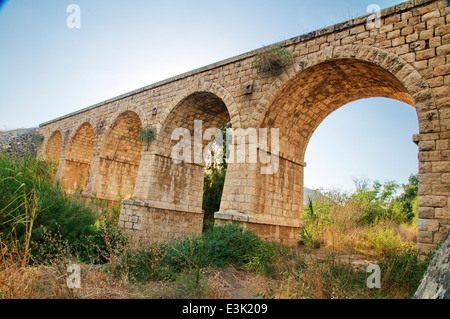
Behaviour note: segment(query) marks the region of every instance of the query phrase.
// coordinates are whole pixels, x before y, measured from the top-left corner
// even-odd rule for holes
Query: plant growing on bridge
[[[34,139],[36,146],[40,146],[40,145],[44,140],[44,136],[42,134],[38,133],[37,133],[34,138]]]
[[[157,130],[152,125],[148,124],[142,129],[138,139],[139,142],[146,143],[147,147],[147,151],[151,143],[155,138],[156,140]]]
[[[265,47],[263,51],[257,55],[252,64],[252,67],[257,70],[258,74],[267,75],[275,75],[279,74],[281,69],[293,63],[292,54],[281,44],[273,45],[269,47]]]

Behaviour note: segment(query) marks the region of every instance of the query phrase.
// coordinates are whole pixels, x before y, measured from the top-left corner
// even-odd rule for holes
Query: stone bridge
[[[194,134],[194,120],[201,120],[203,131],[208,128],[221,128],[229,122],[233,128],[279,128],[279,164],[276,174],[261,174],[262,161],[233,162],[229,164],[220,209],[215,215],[216,223],[236,221],[261,236],[274,238],[295,245],[302,222],[304,154],[310,137],[325,117],[340,107],[354,100],[373,97],[385,97],[402,101],[414,107],[417,113],[420,133],[412,137],[418,145],[419,175],[418,246],[421,251],[431,250],[441,242],[450,226],[450,105],[449,94],[450,72],[450,10],[444,1],[411,0],[380,11],[379,26],[367,24],[371,17],[367,15],[285,41],[283,45],[291,54],[293,62],[276,74],[262,75],[255,70],[252,63],[263,48],[234,57],[133,91],[42,124],[39,129],[44,138],[38,150],[39,157],[58,162],[57,176],[69,190],[82,189],[84,195],[111,201],[123,198],[119,222],[134,239],[161,240],[173,237],[199,234],[202,230],[202,193],[205,163],[174,163],[170,153],[177,142],[170,137],[175,128],[186,128]],[[147,124],[157,128],[157,137],[149,146],[137,141],[141,131]]]

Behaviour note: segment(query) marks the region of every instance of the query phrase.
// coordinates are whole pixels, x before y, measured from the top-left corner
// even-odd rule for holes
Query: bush
[[[416,175],[411,175],[409,179],[409,184],[403,186],[403,191],[400,195],[396,196],[396,192],[400,187],[397,183],[392,181],[382,184],[377,181],[373,182],[372,187],[369,188],[368,181],[356,181],[356,192],[351,196],[351,200],[358,204],[362,212],[358,222],[362,225],[371,225],[379,221],[390,220],[399,223],[410,223],[414,218],[417,213],[414,203],[417,199],[418,193],[418,179]]]
[[[51,163],[41,161],[30,155],[20,160],[13,160],[4,154],[0,154],[0,230],[4,239],[8,238],[12,242],[17,242],[24,247],[25,259],[27,258],[29,244],[33,243],[30,248],[31,255],[42,261],[45,256],[53,254],[48,242],[50,237],[58,238],[58,242],[65,242],[70,244],[70,253],[75,254],[81,250],[81,256],[83,260],[91,260],[97,262],[106,261],[99,255],[105,255],[107,247],[105,238],[108,234],[109,240],[118,241],[117,243],[108,243],[112,247],[116,247],[119,242],[118,228],[106,222],[100,227],[99,217],[96,208],[88,206],[84,200],[75,198],[65,192],[59,181],[54,181],[53,167]],[[45,255],[42,252],[42,247],[47,247]],[[91,253],[95,253],[95,256],[87,256]]]
[[[264,241],[248,230],[232,225],[225,226],[217,226],[209,230],[200,236],[175,240],[148,247],[141,245],[136,249],[126,252],[122,257],[119,275],[127,274],[129,279],[137,281],[160,280],[164,279],[175,280],[182,272],[186,275],[191,274],[193,270],[197,271],[210,267],[221,267],[228,266],[243,267],[249,265],[249,269],[269,274],[277,257],[277,244]],[[260,262],[256,265],[256,260]]]
[[[407,296],[412,297],[419,286],[425,272],[426,271],[434,253],[430,253],[423,258],[415,249],[411,248],[404,251],[401,251],[379,262],[380,270],[381,268],[382,281],[381,285],[384,290],[392,291],[396,293],[399,291],[403,291]]]
[[[140,244],[137,248],[125,251],[120,257],[121,259],[117,268],[116,269],[116,276],[120,277],[126,275],[131,282],[144,282],[152,280],[162,280],[170,278],[168,267],[163,266],[161,262],[163,252],[158,245],[146,246]]]
[[[116,256],[121,255],[127,244],[127,239],[120,228],[107,221],[98,221],[93,225],[87,225],[83,227],[79,242],[77,242],[75,248],[78,259],[83,262],[99,264],[108,262]]]
[[[293,60],[290,52],[282,45],[272,45],[264,48],[260,54],[258,54],[252,64],[252,68],[256,69],[258,74],[275,75],[279,74],[279,73],[282,68],[292,64]]]
[[[218,267],[229,266],[227,265],[241,266],[249,261],[249,256],[253,255],[261,246],[261,239],[251,232],[239,227],[230,225],[224,226],[217,226],[207,231],[201,236],[193,238],[186,238],[182,240],[174,241],[164,245],[162,249],[165,251],[164,261],[172,267],[177,272],[186,267],[195,267],[197,260],[196,256],[198,256],[201,242],[203,251],[203,265],[208,265]]]
[[[318,198],[314,201],[309,197],[308,203],[305,207],[304,212],[304,218],[305,226],[301,229],[299,234],[300,238],[299,243],[308,245],[312,248],[318,248],[323,244],[322,236],[327,226],[331,225],[333,222],[330,218],[330,203],[322,198]]]
[[[363,239],[367,241],[367,246],[374,251],[375,255],[382,257],[391,257],[403,252],[408,249],[408,244],[402,241],[399,235],[395,234],[393,229],[389,228],[384,228],[382,224],[378,226],[375,226],[363,233]]]

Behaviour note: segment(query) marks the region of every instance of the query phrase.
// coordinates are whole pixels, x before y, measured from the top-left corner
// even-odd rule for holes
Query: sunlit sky
[[[8,0],[0,3],[0,130],[34,127],[41,123],[158,81],[277,42],[366,14],[368,5],[374,3],[384,8],[403,2],[391,0],[319,0],[313,1],[293,0],[169,1],[135,0],[131,1],[105,0]],[[311,139],[306,155],[305,186],[312,188],[318,187],[352,189],[354,177],[381,181],[390,180],[406,183],[409,175],[418,171],[417,147],[412,141],[412,134],[418,133],[418,123],[415,111],[411,106],[392,100],[378,98],[357,101],[343,107],[330,115],[319,127]],[[71,29],[66,26],[67,6],[73,3],[81,7],[81,29]]]

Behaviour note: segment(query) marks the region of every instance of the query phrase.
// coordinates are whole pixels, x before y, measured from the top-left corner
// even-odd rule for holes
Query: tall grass
[[[30,255],[41,261],[52,254],[60,254],[56,246],[48,243],[49,236],[59,237],[61,242],[70,243],[70,253],[85,259],[91,258],[95,250],[98,256],[101,251],[106,250],[108,243],[101,239],[105,233],[112,234],[118,239],[119,235],[115,234],[120,231],[108,221],[102,218],[102,214],[97,207],[87,204],[85,200],[67,194],[53,174],[53,164],[39,160],[32,156],[25,157],[20,160],[14,160],[3,154],[0,154],[0,239],[6,247],[16,246],[22,253],[22,267],[26,266],[30,259]],[[103,257],[97,256],[95,262],[101,262]],[[45,257],[41,252],[45,250]]]
[[[300,233],[300,243],[311,247],[351,253],[359,253],[367,256],[380,257],[387,257],[409,249],[415,247],[416,227],[414,222],[417,211],[412,210],[417,197],[417,190],[410,199],[406,200],[404,194],[396,195],[397,183],[389,182],[382,185],[376,181],[370,188],[368,182],[357,183],[357,190],[350,194],[341,192],[337,190],[323,191],[317,194],[314,199],[310,199],[304,209],[304,218],[305,226]],[[400,204],[400,197],[404,201]]]
[[[107,296],[112,298],[130,296],[140,287],[157,283],[171,287],[162,297],[209,298],[222,294],[216,290],[221,270],[231,268],[267,282],[274,282],[278,285],[259,292],[259,296],[282,298],[409,298],[417,287],[429,260],[421,260],[415,249],[415,229],[410,219],[396,213],[399,207],[410,207],[413,212],[414,204],[408,205],[415,188],[409,189],[409,195],[399,198],[382,192],[384,187],[362,188],[358,196],[334,191],[318,196],[305,207],[305,227],[300,234],[305,249],[288,248],[272,241],[264,240],[247,230],[232,225],[211,227],[201,235],[162,243],[142,243],[136,247],[129,245],[124,235],[116,225],[120,204],[108,209],[100,202],[67,194],[53,175],[54,167],[33,157],[15,161],[0,153],[0,298],[67,298]],[[78,291],[70,290],[65,283],[67,266],[70,262],[80,264],[83,269],[83,289]],[[366,285],[367,274],[364,267],[367,262],[380,264],[382,276],[382,289],[368,289]],[[354,254],[359,255],[361,263],[355,263]],[[380,207],[386,210],[380,213]]]

